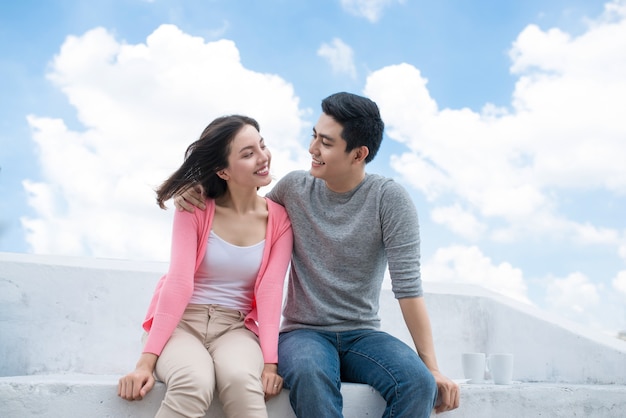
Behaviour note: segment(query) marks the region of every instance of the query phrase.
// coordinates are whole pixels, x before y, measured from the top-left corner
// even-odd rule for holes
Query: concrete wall
[[[152,417],[164,395],[164,386],[159,383],[142,402],[126,402],[116,396],[116,379],[133,368],[140,351],[141,322],[157,280],[166,269],[166,264],[65,257],[53,257],[0,253],[0,414],[1,418],[86,416],[99,417]],[[462,379],[460,356],[463,351],[510,352],[515,353],[515,384],[502,386],[487,383],[479,385],[461,384],[461,407],[436,417],[449,418],[501,417],[520,418],[541,416],[560,417],[582,416],[604,418],[622,417],[626,406],[626,342],[587,330],[548,316],[535,308],[506,299],[478,287],[462,285],[437,285],[426,283],[426,296],[441,370],[451,378]],[[344,417],[380,416],[385,404],[379,394],[367,385],[343,384]],[[384,329],[412,345],[398,306],[389,290],[381,294],[381,313]],[[295,418],[288,401],[288,390],[267,404],[269,417]],[[214,400],[207,416],[224,417],[219,400]]]
[[[425,283],[426,300],[430,315],[440,369],[453,378],[462,378],[461,352],[513,353],[515,357],[514,380],[526,382],[575,383],[580,384],[626,384],[626,342],[552,316],[538,308],[512,300],[477,286],[458,284],[441,284]],[[383,328],[410,344],[410,337],[402,322],[402,317],[396,302],[383,293],[382,304]]]
[[[156,282],[168,266],[164,263],[143,263],[126,261],[0,253],[0,372],[0,376],[65,373],[77,373],[111,375],[124,374],[133,368],[140,352],[141,323]],[[505,298],[478,287],[463,285],[427,283],[425,295],[431,319],[440,369],[451,378],[463,378],[459,356],[464,351],[511,352],[515,354],[514,379],[519,381],[594,384],[626,384],[626,342],[549,317],[538,309]],[[381,313],[384,329],[412,345],[397,304],[390,291],[384,290],[381,296]]]

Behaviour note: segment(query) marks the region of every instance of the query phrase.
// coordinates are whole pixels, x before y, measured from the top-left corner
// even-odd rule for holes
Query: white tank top
[[[221,238],[211,230],[209,235],[207,248],[205,256],[195,275],[194,291],[189,304],[216,304],[231,309],[237,310],[246,315],[250,312],[255,282],[262,260],[265,240],[251,246],[242,247],[231,244]]]

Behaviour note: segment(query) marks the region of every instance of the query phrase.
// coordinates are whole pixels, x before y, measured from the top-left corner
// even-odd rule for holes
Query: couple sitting
[[[216,391],[228,417],[268,417],[264,401],[280,392],[283,385],[290,390],[290,402],[298,417],[342,417],[341,381],[370,384],[386,399],[385,417],[430,417],[431,411],[442,412],[459,407],[459,387],[438,370],[429,318],[423,298],[419,265],[419,230],[416,210],[407,192],[393,180],[364,172],[366,164],[374,158],[382,141],[384,125],[375,102],[350,93],[337,93],[322,100],[322,113],[314,129],[309,149],[312,159],[310,171],[294,171],[281,179],[264,199],[256,191],[271,182],[269,171],[271,156],[255,120],[237,115],[215,119],[187,150],[184,164],[156,190],[159,206],[172,197],[180,210],[175,213],[170,269],[158,284],[144,324],[144,348],[135,370],[119,380],[118,395],[127,400],[141,399],[154,386],[155,376],[168,387],[157,417],[204,417]],[[387,263],[394,292],[415,345],[415,350],[379,329],[379,296]],[[283,282],[291,260],[288,289],[280,328]]]

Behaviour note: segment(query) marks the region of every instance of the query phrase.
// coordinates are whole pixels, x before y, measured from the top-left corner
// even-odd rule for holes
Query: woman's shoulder
[[[291,226],[291,222],[286,209],[280,204],[275,202],[269,198],[265,197],[268,207],[268,211],[269,219],[272,219],[271,223],[277,226],[282,225],[278,228],[287,228]]]
[[[273,214],[276,215],[283,215],[283,213],[286,217],[286,209],[281,204],[277,203],[268,197],[264,197],[264,198],[267,203],[268,212]]]
[[[210,218],[214,214],[215,202],[212,198],[205,198],[204,203],[206,208],[203,210],[197,207],[193,207],[193,213],[185,210],[175,210],[174,218],[182,219],[186,219],[190,221],[194,219],[197,221]]]

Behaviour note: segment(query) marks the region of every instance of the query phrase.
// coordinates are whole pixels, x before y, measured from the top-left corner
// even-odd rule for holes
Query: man
[[[292,222],[294,241],[291,269],[279,343],[279,372],[290,392],[290,401],[297,417],[342,417],[341,381],[370,384],[388,402],[383,417],[429,417],[437,400],[436,413],[458,408],[459,386],[438,371],[430,323],[423,297],[419,259],[419,228],[416,210],[407,192],[391,179],[365,172],[365,165],[374,158],[381,144],[384,126],[377,105],[367,98],[349,93],[336,93],[322,100],[322,114],[315,126],[309,150],[312,160],[310,171],[292,172],[279,181],[267,196],[285,207]],[[387,263],[394,292],[415,346],[416,351],[389,334],[379,331],[380,320],[378,316],[380,291]],[[197,204],[193,191],[175,199],[179,209],[193,210],[188,203]]]

